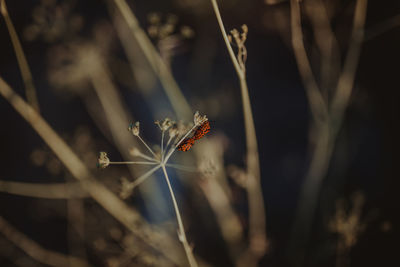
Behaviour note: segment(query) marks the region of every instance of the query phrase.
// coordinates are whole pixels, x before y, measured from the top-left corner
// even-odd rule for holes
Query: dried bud
[[[154,24],[159,24],[161,20],[161,16],[157,13],[150,13],[147,18],[149,22],[149,23]]]
[[[120,197],[123,199],[125,199],[129,197],[132,193],[132,191],[131,182],[124,177],[122,177],[121,180],[121,188]]]
[[[239,32],[235,29],[234,29],[229,32],[232,34],[233,38],[237,39],[239,36]]]
[[[248,28],[246,24],[243,24],[242,27],[243,34],[246,34],[246,36],[248,32]]]
[[[169,129],[174,123],[171,119],[167,118],[164,119],[164,120],[160,122],[161,121],[155,121],[155,124],[158,125],[161,131],[165,131]]]
[[[178,137],[179,131],[178,127],[175,123],[169,130],[169,134],[170,138],[175,138],[177,135]]]
[[[100,154],[98,160],[97,167],[102,168],[106,168],[110,163],[110,161],[108,157],[107,158],[107,153],[105,152],[100,152]]]
[[[158,36],[159,32],[159,28],[156,26],[152,25],[148,27],[147,30],[148,33],[151,38],[156,38]]]
[[[193,38],[195,34],[194,30],[188,26],[182,26],[180,30],[180,32],[182,36],[183,37],[189,39],[189,38]]]
[[[133,123],[130,124],[128,128],[128,129],[133,135],[138,136],[139,136],[140,130],[140,124],[138,120],[137,122]]]
[[[136,156],[140,156],[142,154],[138,148],[134,147],[129,150],[130,155],[131,155],[135,157]]]
[[[195,111],[197,112],[194,115],[194,123],[197,127],[198,126],[202,124],[209,119],[206,116],[206,115],[201,116],[199,113],[199,111]]]

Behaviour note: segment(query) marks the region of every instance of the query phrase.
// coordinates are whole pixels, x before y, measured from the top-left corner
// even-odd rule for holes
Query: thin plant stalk
[[[161,161],[163,161],[164,157],[164,138],[165,132],[163,129],[162,133],[161,142]]]
[[[154,165],[158,164],[157,162],[153,162],[139,161],[128,161],[124,162],[110,162],[110,164],[119,165],[129,165],[133,164],[142,165]]]
[[[171,261],[180,265],[181,259],[179,253],[167,246],[163,246],[160,244],[175,243],[168,236],[162,235],[163,242],[154,242],[156,235],[154,235],[155,231],[147,225],[139,213],[135,210],[131,208],[101,183],[96,180],[85,165],[72,150],[51,127],[34,109],[12,90],[12,89],[0,76],[0,93],[12,106],[33,128],[52,150],[63,163],[71,173],[80,183],[83,189],[87,191],[92,198],[133,233],[145,242],[150,246],[162,252],[165,257]],[[149,240],[150,233],[152,233],[152,240]],[[136,227],[140,224],[140,230]],[[158,232],[157,235],[159,236],[162,234]]]
[[[135,180],[129,184],[129,188],[132,190],[144,181],[149,177],[156,171],[161,167],[159,163],[158,165],[151,169]]]
[[[164,164],[163,162],[161,166],[166,180],[170,193],[173,203],[175,211],[178,224],[178,236],[184,247],[185,252],[190,266],[193,267],[197,267],[198,265],[196,261],[192,252],[192,249],[188,243],[187,240],[184,228],[179,209],[170,181]]]
[[[116,6],[122,15],[138,44],[153,70],[158,76],[167,96],[171,103],[177,117],[183,119],[188,119],[188,114],[192,114],[191,108],[172,75],[169,69],[143,30],[140,26],[138,21],[125,0],[114,0]]]
[[[36,89],[34,85],[32,74],[25,55],[20,41],[8,12],[5,0],[0,0],[0,11],[3,16],[5,20],[6,24],[11,40],[17,59],[18,64],[21,72],[22,78],[24,83],[26,96],[28,101],[36,111],[40,112],[39,105],[37,97]]]
[[[250,213],[249,217],[250,225],[250,237],[255,237],[259,240],[264,240],[265,245],[267,241],[265,229],[266,225],[266,220],[264,202],[261,188],[259,158],[257,140],[253,116],[252,114],[244,64],[241,64],[236,57],[228,38],[216,0],[211,0],[216,17],[224,40],[231,59],[239,79],[241,91],[245,128],[247,154],[246,159],[247,167],[247,171],[249,178],[249,183],[246,188],[249,199],[249,209]],[[265,253],[265,250],[258,255],[261,256]]]
[[[0,232],[11,242],[22,250],[31,257],[37,261],[43,264],[51,266],[67,267],[72,266],[88,266],[87,262],[79,258],[62,254],[61,253],[49,250],[42,247],[39,244],[22,233],[15,228],[2,217],[0,215]]]
[[[82,189],[81,185],[77,182],[73,183],[50,183],[42,184],[34,183],[20,182],[8,181],[0,180],[0,192],[5,193],[23,196],[29,197],[51,199],[61,199],[80,198],[84,198],[89,196],[86,191]]]
[[[309,169],[302,187],[298,208],[293,229],[293,242],[289,249],[290,256],[299,267],[303,262],[311,230],[312,221],[317,205],[318,196],[323,179],[326,176],[333,152],[335,141],[342,124],[345,110],[349,104],[349,100],[354,86],[355,75],[359,59],[363,37],[367,6],[367,0],[357,0],[354,15],[352,33],[350,37],[350,43],[342,71],[339,77],[337,85],[333,92],[333,99],[328,103],[322,102],[319,94],[321,91],[316,82],[313,74],[311,70],[311,65],[305,50],[301,25],[301,12],[299,2],[295,0],[291,0],[292,43],[297,63],[307,92],[312,92],[307,94],[310,107],[313,113],[314,125],[316,136],[316,141]]]
[[[79,267],[87,266],[87,255],[84,243],[85,237],[85,208],[83,199],[67,199],[67,212],[68,224],[67,228],[68,236],[68,247],[70,252],[69,259],[70,266],[74,266]],[[74,256],[82,258],[86,262],[82,263],[78,263],[74,262]]]
[[[157,157],[153,150],[149,147],[145,141],[140,137],[140,135],[137,136],[139,139],[145,146],[149,151],[155,158]]]

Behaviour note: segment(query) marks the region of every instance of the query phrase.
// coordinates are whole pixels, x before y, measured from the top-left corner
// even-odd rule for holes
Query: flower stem
[[[157,157],[156,155],[153,151],[142,138],[138,135],[137,136],[139,139],[151,153],[154,157],[154,158],[158,158]]]
[[[185,252],[189,262],[190,267],[197,267],[198,265],[196,261],[192,252],[192,250],[187,241],[185,232],[183,224],[180,213],[174,193],[165,167],[165,164],[161,164],[166,181],[170,192],[174,207],[178,224],[178,233],[179,239],[182,243],[184,247]]]
[[[154,165],[159,164],[158,162],[154,162],[138,161],[129,161],[125,162],[110,162],[110,164],[119,165],[127,165],[131,164],[146,165]]]

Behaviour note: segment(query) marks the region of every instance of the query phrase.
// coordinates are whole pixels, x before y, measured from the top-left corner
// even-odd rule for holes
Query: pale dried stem
[[[157,158],[156,154],[154,152],[147,144],[140,136],[141,135],[136,136],[138,137],[140,141],[144,144],[147,149],[154,157],[155,158]]]
[[[67,202],[68,233],[68,242],[69,250],[72,256],[78,257],[84,259],[87,263],[87,255],[85,247],[85,214],[84,199],[68,199]],[[80,263],[74,263],[74,257],[69,256],[69,260],[70,266],[75,266],[80,267],[87,266]]]
[[[249,182],[246,188],[249,200],[249,221],[250,235],[251,243],[253,238],[260,240],[263,245],[267,246],[266,227],[266,220],[264,202],[261,188],[260,173],[259,158],[257,140],[254,122],[248,90],[244,66],[241,67],[236,57],[228,38],[219,10],[216,0],[211,0],[216,17],[220,27],[221,32],[233,64],[239,78],[241,91],[243,109],[245,126],[246,142],[247,154],[246,159],[247,171]],[[265,254],[266,247],[255,253],[255,257],[260,257]]]
[[[128,184],[129,189],[132,190],[135,188],[144,181],[148,178],[156,171],[162,166],[158,165],[148,171],[132,182]]]
[[[22,182],[0,181],[0,192],[17,195],[29,197],[39,198],[58,199],[81,198],[88,197],[88,193],[82,189],[80,183],[66,183],[46,184],[42,184]]]
[[[364,33],[364,29],[367,7],[367,0],[357,0],[353,22],[353,27],[350,39],[350,42],[343,69],[338,81],[337,88],[333,97],[332,103],[330,111],[334,126],[334,132],[335,136],[340,127],[346,107],[347,107],[353,90],[355,77],[361,51],[361,45],[363,41]]]
[[[205,179],[200,182],[200,187],[202,190],[210,205],[213,210],[220,227],[221,232],[223,237],[229,246],[232,258],[236,258],[239,250],[240,252],[240,246],[239,246],[242,241],[243,233],[240,220],[230,204],[230,200],[228,196],[222,187],[219,183],[216,178],[211,178]]]
[[[137,151],[136,154],[133,155],[131,152],[132,157],[133,156],[140,157],[147,160],[155,163],[159,163],[159,161],[157,161],[157,160],[146,155],[139,151]]]
[[[241,67],[240,66],[232,47],[231,47],[228,36],[226,32],[225,27],[223,23],[222,17],[221,17],[217,2],[216,0],[211,0],[216,17],[225,42],[227,48],[231,59],[238,76],[240,77],[244,77],[244,73]]]
[[[332,30],[329,19],[328,11],[323,1],[319,0],[311,0],[313,1],[304,2],[308,10],[309,17],[311,18],[311,24],[314,31],[315,41],[321,54],[321,60],[320,62],[321,66],[320,77],[321,91],[323,92],[326,104],[329,100],[329,90],[332,89],[332,78],[339,74],[340,66],[340,51],[338,42]]]
[[[163,234],[163,242],[156,242],[157,238],[161,238],[160,233],[149,227],[138,212],[132,209],[117,197],[117,196],[96,180],[87,168],[71,149],[35,110],[13,91],[4,80],[0,77],[0,93],[13,107],[33,128],[52,150],[56,155],[64,164],[74,177],[81,182],[82,188],[88,192],[92,198],[133,233],[149,245],[155,249],[161,251],[166,258],[176,263],[180,264],[180,256],[175,250],[165,246],[159,244],[171,244],[175,243]]]
[[[190,106],[185,98],[167,66],[139,24],[137,19],[125,0],[114,0],[115,4],[122,15],[131,31],[131,32],[147,59],[154,72],[157,74],[170,101],[177,117],[187,121],[192,113]]]
[[[301,13],[299,4],[298,0],[291,0],[291,20],[292,40],[292,44],[297,63],[301,78],[302,78],[305,88],[312,116],[315,123],[319,123],[325,121],[328,116],[328,108],[326,103],[324,100],[313,73],[311,66],[304,44],[303,39],[303,35],[301,25]]]
[[[161,145],[161,160],[163,163],[164,159],[164,138],[165,132],[166,131],[162,130]]]
[[[17,59],[18,64],[21,72],[25,88],[25,91],[28,102],[39,112],[40,111],[37,96],[36,89],[34,85],[33,78],[25,55],[20,41],[8,12],[5,0],[0,0],[0,10],[5,20],[6,24],[12,43]]]
[[[393,29],[400,26],[400,14],[394,16],[384,20],[381,22],[366,30],[365,36],[364,38],[364,42],[367,41],[371,40],[378,36],[387,32]]]
[[[198,265],[195,259],[191,248],[187,241],[185,231],[181,217],[181,216],[173,190],[164,164],[161,165],[161,166],[169,189],[175,211],[178,224],[178,236],[184,247],[185,252],[190,266],[193,267],[197,267]]]
[[[189,172],[199,172],[197,168],[191,167],[186,166],[177,164],[172,164],[166,163],[165,165],[166,167],[170,167],[175,169]]]
[[[123,162],[109,162],[109,164],[120,165],[155,165],[160,163],[154,162],[137,161],[125,161]]]
[[[74,266],[88,266],[88,264],[83,260],[75,257],[69,256],[56,252],[43,248],[39,244],[32,240],[8,223],[4,218],[0,216],[0,232],[9,240],[16,246],[23,250],[27,254],[38,262],[51,266],[63,267],[67,267],[71,266],[70,263]]]
[[[308,171],[301,191],[299,203],[295,221],[293,228],[293,243],[291,248],[292,258],[299,267],[302,264],[310,233],[313,218],[317,204],[318,196],[323,179],[326,175],[332,155],[335,141],[343,120],[345,109],[347,108],[354,84],[355,75],[360,54],[367,7],[367,0],[357,0],[355,10],[352,33],[350,39],[349,48],[345,60],[343,69],[339,77],[338,84],[334,91],[332,102],[328,111],[325,111],[327,105],[319,107],[318,102],[313,100],[312,95],[308,94],[310,108],[319,111],[327,112],[322,121],[321,121],[313,115],[316,138],[315,147],[312,156],[310,166]],[[301,16],[299,3],[295,0],[291,0],[291,7],[293,48],[295,52],[297,63],[307,91],[311,91],[320,92],[313,76],[308,58],[304,48],[301,26]]]

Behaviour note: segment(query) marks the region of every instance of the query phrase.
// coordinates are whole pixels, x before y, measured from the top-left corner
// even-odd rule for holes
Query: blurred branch
[[[364,30],[367,8],[367,0],[358,0],[356,4],[352,31],[350,39],[350,42],[343,69],[339,79],[336,91],[333,97],[331,108],[331,114],[335,129],[335,134],[339,130],[345,110],[348,105],[354,85],[354,81],[357,68],[361,51],[361,46],[364,35]]]
[[[80,183],[69,183],[47,184],[43,184],[20,182],[4,181],[0,181],[0,192],[17,195],[29,197],[57,199],[81,198],[88,197],[88,193],[82,189]]]
[[[314,123],[312,126],[315,136],[315,142],[309,167],[301,191],[293,229],[292,243],[289,249],[291,256],[291,260],[298,266],[302,265],[310,236],[312,224],[316,208],[322,182],[327,173],[333,152],[336,138],[341,127],[345,111],[348,105],[354,84],[355,76],[360,54],[367,8],[367,0],[357,0],[354,15],[352,32],[348,49],[343,68],[339,76],[336,88],[334,88],[332,100],[320,107],[317,101],[308,94],[309,104],[311,109],[323,111],[324,115],[321,120],[316,120],[315,115],[313,113]],[[299,2],[296,0],[291,0],[291,5],[293,49],[295,50],[296,59],[306,90],[312,91],[314,95],[319,95],[321,91],[316,82],[311,70],[310,63],[305,50],[301,27],[301,17]],[[328,106],[330,109],[326,110]]]
[[[366,29],[365,33],[364,42],[367,41],[371,40],[380,35],[395,28],[400,26],[400,14],[398,14],[381,22],[374,26],[369,29]]]
[[[174,242],[167,236],[157,231],[152,227],[149,227],[138,212],[128,206],[102,184],[96,180],[83,163],[71,149],[37,112],[11,89],[7,83],[0,77],[0,93],[14,108],[33,128],[42,138],[64,164],[74,177],[81,182],[82,188],[88,192],[92,198],[133,233],[153,248],[163,253],[166,258],[176,263],[180,264],[182,259],[175,249]]]
[[[328,109],[326,104],[320,91],[316,80],[314,75],[312,71],[311,65],[304,45],[303,36],[301,25],[301,13],[299,4],[298,0],[291,0],[291,20],[292,40],[292,44],[295,56],[299,71],[305,87],[313,120],[317,123],[322,120],[326,120],[327,116]]]
[[[321,59],[320,62],[320,88],[326,103],[329,101],[330,91],[333,87],[332,84],[333,78],[335,78],[339,75],[340,67],[340,51],[338,42],[333,32],[330,22],[327,8],[325,3],[321,0],[304,1],[307,13],[311,20],[311,24],[313,28],[315,42],[319,50]],[[301,28],[296,30],[301,30]]]
[[[121,13],[132,33],[154,71],[158,76],[169,99],[176,114],[177,118],[187,120],[191,119],[192,111],[187,101],[167,66],[143,30],[140,26],[138,21],[134,14],[125,0],[114,0],[116,6]]]
[[[59,267],[80,266],[88,266],[87,262],[75,257],[65,255],[60,253],[45,249],[38,244],[34,241],[30,239],[11,225],[4,219],[0,215],[0,232],[9,240],[15,245],[21,249],[27,254],[39,262],[47,265]]]
[[[5,0],[0,0],[0,11],[3,16],[5,20],[8,31],[9,32],[13,47],[16,54],[17,60],[22,76],[25,87],[26,96],[29,103],[34,107],[36,111],[40,112],[39,107],[37,96],[36,89],[33,82],[33,78],[26,58],[19,39],[14,26],[8,12]]]
[[[67,199],[67,210],[68,226],[67,230],[68,234],[68,245],[69,251],[71,255],[77,257],[87,260],[87,255],[85,245],[85,206],[84,199],[78,199]],[[70,260],[70,266],[75,266],[80,267],[79,265],[75,264]]]
[[[264,202],[261,186],[259,158],[256,132],[254,122],[248,90],[246,78],[246,71],[244,63],[241,59],[240,55],[236,58],[225,29],[216,0],[211,0],[214,11],[224,40],[236,72],[240,81],[241,95],[243,108],[246,139],[246,150],[247,148],[246,162],[248,181],[246,188],[248,197],[249,207],[249,228],[250,244],[249,251],[255,258],[255,262],[264,255],[267,249],[266,224],[266,220]],[[244,32],[248,27],[243,27]],[[244,46],[245,38],[242,45]]]

